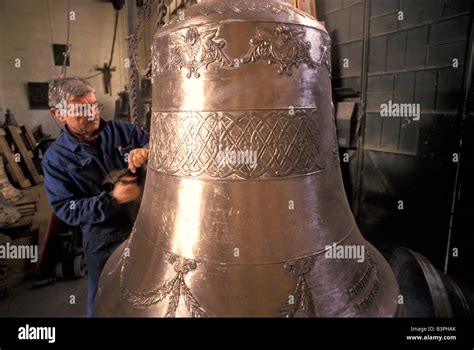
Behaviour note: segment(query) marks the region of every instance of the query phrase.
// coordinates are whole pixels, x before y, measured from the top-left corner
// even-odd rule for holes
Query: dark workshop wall
[[[472,82],[468,82],[472,25],[471,8],[472,0],[316,0],[318,20],[323,21],[332,38],[333,88],[350,87],[361,95],[356,99],[361,105],[359,117],[361,124],[359,144],[353,149],[341,149],[351,155],[349,164],[342,164],[348,194],[362,232],[381,249],[387,252],[399,245],[407,246],[425,255],[442,271],[444,267],[452,211],[455,183],[460,190],[456,196],[453,229],[451,233],[451,248],[459,248],[459,257],[449,259],[449,273],[463,279],[474,278],[465,266],[474,266],[474,250],[472,224],[468,222],[474,212],[472,203],[473,171],[473,145],[474,133],[472,113],[463,113],[465,106],[464,101],[472,101],[472,95],[464,96]],[[380,105],[389,101],[401,103],[420,103],[422,116],[418,122],[411,118],[381,118]],[[464,141],[460,164],[453,161],[453,153],[459,153],[461,133]],[[349,67],[343,65],[345,58],[349,59]],[[403,201],[403,210],[398,209],[399,201]],[[453,67],[454,59],[458,59],[458,67]],[[401,12],[404,20],[398,20]]]

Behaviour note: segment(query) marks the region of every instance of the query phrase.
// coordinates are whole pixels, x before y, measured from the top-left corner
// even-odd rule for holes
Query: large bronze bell
[[[95,308],[95,316],[124,316],[231,317],[235,316],[392,317],[398,314],[398,287],[392,271],[380,253],[361,236],[345,196],[340,170],[330,80],[330,39],[324,27],[313,18],[282,1],[229,0],[225,1],[204,1],[190,8],[156,33],[153,45],[153,117],[151,131],[151,150],[143,200],[131,237],[110,258],[102,275]]]

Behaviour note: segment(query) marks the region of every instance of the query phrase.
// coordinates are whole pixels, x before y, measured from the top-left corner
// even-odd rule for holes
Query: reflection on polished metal
[[[203,1],[190,8],[156,33],[153,46],[153,113],[149,164],[142,205],[131,236],[110,258],[103,272],[95,306],[96,316],[123,316],[230,317],[234,316],[333,317],[391,317],[397,315],[398,286],[387,263],[376,249],[363,239],[356,225],[345,196],[340,172],[331,93],[330,70],[330,39],[324,28],[312,18],[282,1]]]

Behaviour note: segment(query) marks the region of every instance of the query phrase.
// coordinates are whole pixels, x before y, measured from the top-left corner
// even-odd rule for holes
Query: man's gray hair
[[[89,92],[95,92],[95,91],[91,84],[86,80],[82,78],[78,77],[70,77],[66,78],[59,78],[54,80],[49,83],[49,87],[48,96],[50,109],[56,107],[57,105],[74,98],[83,96]]]

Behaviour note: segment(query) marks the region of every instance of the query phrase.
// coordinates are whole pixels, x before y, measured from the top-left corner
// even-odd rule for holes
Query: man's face
[[[67,102],[67,109],[52,108],[52,112],[60,121],[68,126],[68,128],[77,134],[88,136],[92,135],[99,129],[100,119],[100,109],[97,103],[97,100],[94,92],[89,92],[83,96],[72,99]]]

